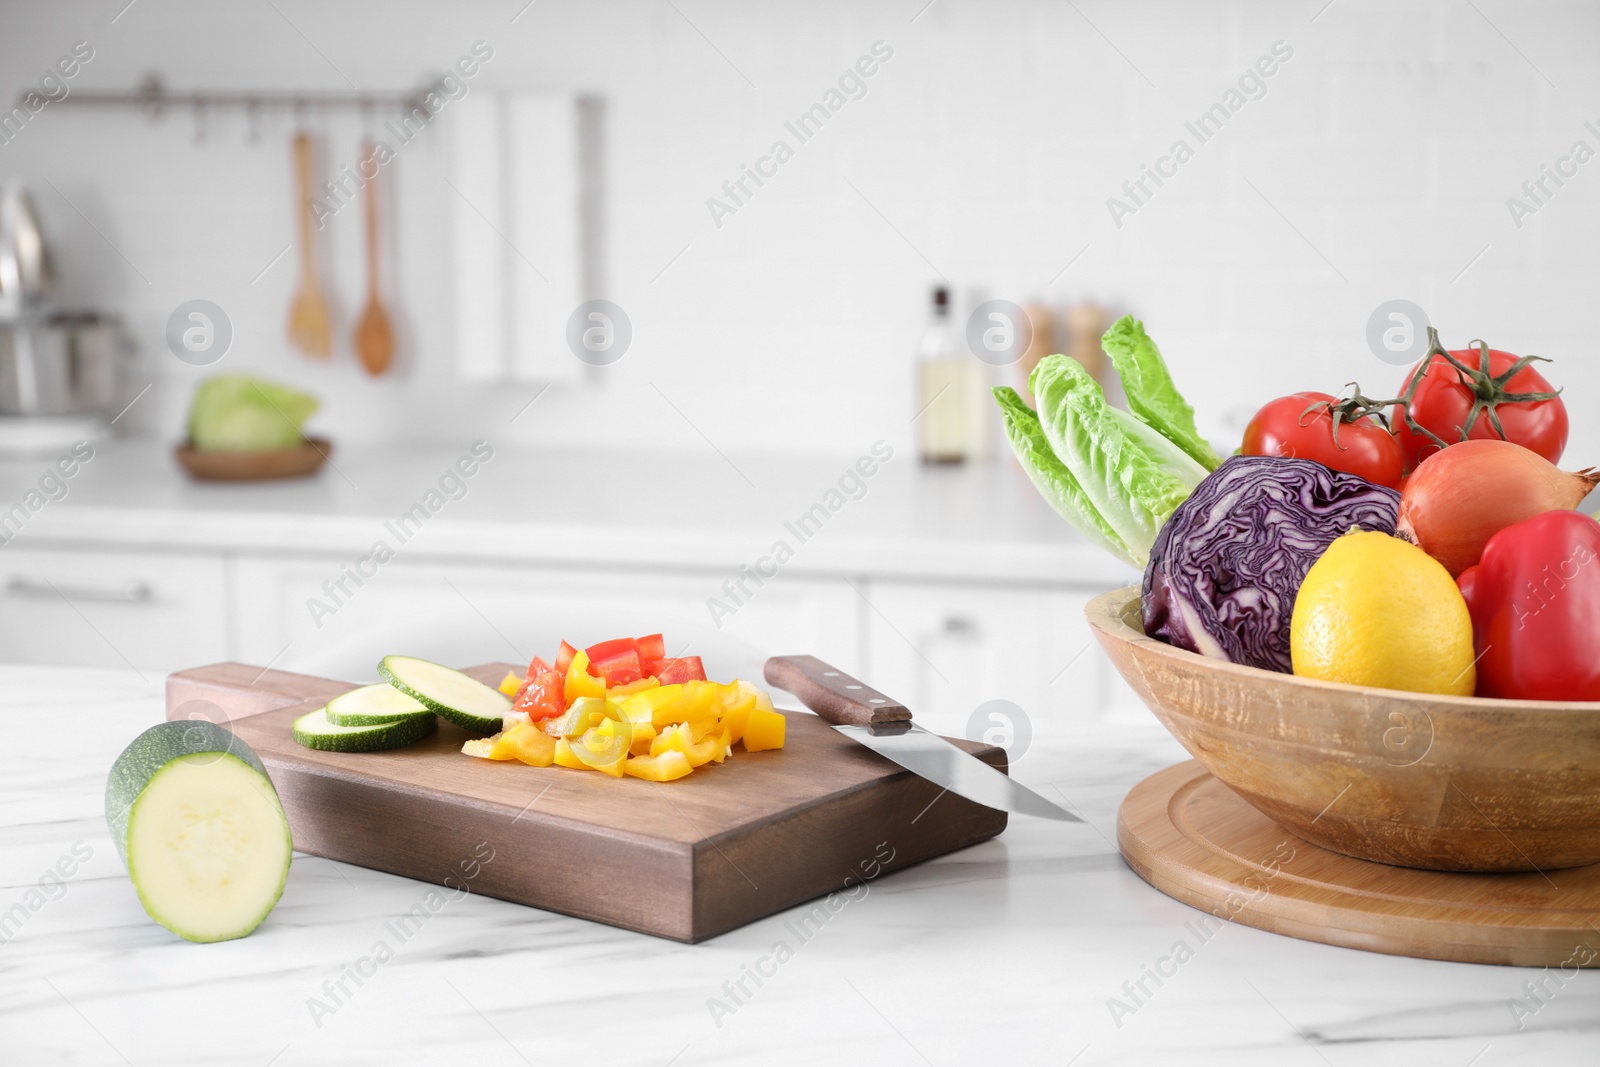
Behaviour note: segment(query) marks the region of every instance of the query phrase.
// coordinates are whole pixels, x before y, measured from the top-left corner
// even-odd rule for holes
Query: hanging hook
[[[207,131],[205,125],[205,108],[204,99],[197,96],[194,101],[193,108],[194,134],[194,144],[198,146],[204,144],[207,139]]]
[[[259,143],[261,132],[260,126],[261,120],[259,100],[252,98],[246,101],[246,114],[248,142],[253,145]]]

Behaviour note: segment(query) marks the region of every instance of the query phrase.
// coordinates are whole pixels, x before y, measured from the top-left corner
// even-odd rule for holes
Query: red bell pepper
[[[554,669],[544,666],[543,661],[536,657],[530,667],[530,676],[513,700],[513,711],[527,713],[532,722],[561,715],[565,712],[564,693],[564,675]],[[534,667],[545,667],[536,674],[531,673]]]
[[[1600,702],[1600,523],[1577,511],[1555,509],[1505,528],[1489,538],[1479,563],[1463,572],[1457,580],[1472,617],[1477,656],[1477,696],[1501,698]]]
[[[625,685],[638,680],[642,677],[641,664],[639,655],[630,642],[626,649],[597,662],[590,662],[590,673],[604,680],[608,688]],[[592,648],[589,652],[592,660],[593,654]]]
[[[706,677],[700,657],[696,656],[663,659],[644,664],[644,674],[657,678],[661,685],[677,684],[693,680],[705,681]]]
[[[577,653],[577,649],[567,642],[563,640],[560,645],[557,657],[551,668],[564,676]]]

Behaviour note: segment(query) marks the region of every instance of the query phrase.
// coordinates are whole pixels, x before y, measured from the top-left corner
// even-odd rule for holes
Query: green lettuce
[[[316,398],[288,387],[246,375],[237,374],[212,377],[199,386],[190,407],[188,426],[190,440],[197,449],[212,451],[265,451],[297,447],[303,439],[301,425],[320,405]]]
[[[1147,335],[1142,322],[1126,314],[1102,336],[1102,348],[1109,357],[1122,382],[1132,413],[1185,452],[1208,471],[1216,470],[1222,460],[1196,429],[1193,409],[1177,390],[1156,345]]]
[[[1028,384],[1039,405],[1035,413],[1012,388],[994,389],[1010,444],[1033,482],[1053,508],[1089,539],[1131,565],[1143,570],[1158,531],[1177,507],[1220,461],[1195,428],[1192,409],[1176,390],[1158,351],[1137,322],[1126,316],[1108,332],[1105,347],[1122,351],[1112,359],[1124,373],[1124,385],[1132,413],[1110,406],[1100,386],[1077,361],[1062,355],[1047,356],[1034,370]]]
[[[1056,456],[1043,430],[1037,413],[1011,387],[996,387],[993,392],[1000,405],[1003,425],[1012,447],[1033,484],[1052,506],[1090,540],[1119,557],[1132,562],[1132,557],[1117,532],[1108,525],[1070,471]]]

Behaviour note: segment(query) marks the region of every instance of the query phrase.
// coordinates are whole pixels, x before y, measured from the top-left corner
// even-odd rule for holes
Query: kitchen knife
[[[765,662],[764,675],[768,683],[789,692],[841,733],[929,781],[978,804],[996,809],[1065,821],[1082,822],[1081,818],[1067,811],[974,756],[912,722],[910,709],[813,656],[776,656]]]

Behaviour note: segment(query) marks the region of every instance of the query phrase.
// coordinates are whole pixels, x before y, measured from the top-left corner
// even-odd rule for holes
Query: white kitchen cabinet
[[[225,562],[221,554],[85,550],[7,545],[0,552],[0,653],[4,662],[123,668],[131,666],[153,679],[168,671],[228,658],[227,619],[224,602]]]
[[[880,580],[865,584],[866,681],[908,705],[921,723],[949,736],[989,737],[1011,747],[1020,730],[1029,729],[1034,736],[1069,731],[1074,722],[1099,715],[1110,669],[1092,638],[1081,611],[1097,590],[1004,588],[960,583],[910,582]],[[973,721],[974,711],[991,699],[1015,703],[1027,724],[995,718],[992,710]]]
[[[400,652],[459,666],[497,660],[524,665],[534,653],[550,659],[562,638],[585,644],[616,636],[664,632],[670,654],[701,654],[713,676],[759,679],[764,658],[777,653],[810,652],[855,670],[861,645],[857,596],[844,581],[782,577],[768,583],[719,627],[713,624],[705,600],[720,592],[721,574],[678,571],[668,574],[551,566],[418,562],[401,556],[383,565],[358,588],[349,578],[337,605],[322,584],[340,580],[344,560],[320,557],[273,558],[245,557],[235,563],[231,600],[236,604],[237,658],[252,663],[354,680],[370,679],[380,656]],[[316,601],[333,609],[325,615]]]

